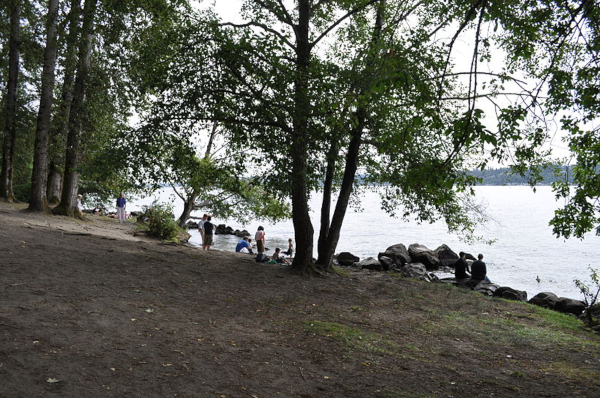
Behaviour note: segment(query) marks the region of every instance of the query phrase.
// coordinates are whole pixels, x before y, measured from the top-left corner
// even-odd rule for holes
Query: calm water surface
[[[599,270],[600,238],[590,233],[584,240],[567,240],[554,238],[548,222],[561,203],[555,201],[550,187],[539,187],[535,193],[527,186],[488,186],[476,188],[478,202],[486,204],[488,213],[495,221],[479,228],[479,234],[488,239],[497,239],[493,245],[478,244],[471,246],[464,244],[455,236],[447,233],[445,222],[421,225],[389,217],[380,207],[377,193],[369,192],[363,197],[361,211],[349,210],[346,216],[337,252],[348,251],[362,258],[375,257],[391,245],[402,243],[407,246],[413,243],[420,243],[433,250],[444,243],[450,246],[455,252],[464,251],[474,254],[483,253],[488,269],[488,275],[495,283],[527,291],[529,298],[541,291],[549,291],[561,296],[580,298],[580,293],[573,283],[574,277],[589,282],[589,266]],[[286,221],[273,224],[258,222],[242,225],[234,221],[214,219],[214,224],[226,224],[235,229],[247,229],[253,235],[259,225],[265,226],[267,245],[271,254],[275,247],[287,249],[287,239],[294,236],[292,221]],[[173,197],[171,189],[165,189],[153,197],[136,200],[130,206],[130,210],[140,209],[155,199],[173,204],[177,216],[182,212],[183,202]],[[216,235],[214,249],[233,251],[239,238],[231,236]],[[312,215],[315,231],[319,229],[317,212],[320,206],[320,194],[311,199]],[[192,229],[190,244],[200,245],[200,234]],[[315,249],[318,237],[315,233]],[[535,280],[539,275],[540,283]]]

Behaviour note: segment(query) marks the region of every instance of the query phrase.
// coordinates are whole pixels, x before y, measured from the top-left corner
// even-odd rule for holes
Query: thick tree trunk
[[[40,103],[37,122],[36,133],[34,159],[32,177],[32,192],[29,206],[29,210],[41,212],[49,212],[48,201],[46,196],[48,172],[48,146],[52,104],[55,75],[55,69],[57,49],[55,39],[56,35],[58,0],[49,0],[48,7],[47,36],[46,48],[44,55],[44,65],[42,75],[42,85]]]
[[[17,90],[19,71],[20,43],[20,14],[21,0],[12,0],[11,5],[11,16],[10,18],[11,30],[9,42],[9,66],[6,101],[5,108],[5,136],[3,150],[3,156],[2,169],[0,175],[0,197],[6,201],[11,202],[15,201],[13,189],[13,177],[14,155],[16,136],[16,123],[17,119],[16,114]]]
[[[195,202],[197,198],[197,195],[193,194],[192,193],[184,202],[184,206],[183,211],[181,215],[178,220],[178,225],[182,228],[184,227],[186,223],[190,216],[191,212],[193,209]]]
[[[78,191],[79,177],[79,173],[77,169],[79,165],[80,151],[79,152],[80,139],[83,128],[83,122],[85,106],[85,91],[91,56],[93,39],[94,19],[97,0],[86,0],[84,8],[84,16],[75,83],[73,98],[69,121],[69,130],[67,138],[67,146],[65,158],[65,167],[61,203],[54,209],[54,213],[69,216],[79,216],[80,214],[76,201]]]
[[[49,168],[49,172],[47,192],[47,197],[49,205],[56,205],[60,203],[60,199],[62,190],[62,179],[63,175],[54,162],[51,162]]]
[[[53,127],[50,134],[51,162],[52,168],[50,168],[47,197],[50,204],[58,204],[62,195],[62,189],[63,173],[59,165],[65,165],[64,155],[66,151],[66,138],[68,134],[68,124],[73,98],[73,90],[77,60],[77,53],[80,24],[81,4],[80,0],[71,0],[71,6],[68,18],[69,22],[69,30],[64,65],[64,76],[61,94],[61,100],[58,112],[54,118]]]
[[[308,131],[309,109],[310,103],[308,93],[310,54],[311,50],[309,38],[310,0],[298,0],[299,22],[295,29],[296,35],[296,73],[294,89],[294,108],[291,152],[292,168],[292,200],[293,222],[297,247],[292,267],[301,273],[309,273],[313,271],[313,242],[314,232],[309,213],[308,200],[307,166],[308,148]]]

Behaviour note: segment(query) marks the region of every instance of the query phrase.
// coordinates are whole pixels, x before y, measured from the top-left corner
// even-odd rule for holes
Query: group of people
[[[255,234],[256,249],[257,253],[256,258],[256,262],[270,262],[282,264],[288,264],[289,260],[281,256],[284,254],[291,257],[294,252],[294,246],[293,241],[290,237],[288,240],[288,247],[287,251],[282,252],[280,248],[276,248],[270,260],[264,254],[266,249],[265,246],[265,239],[266,235],[263,227],[259,226]],[[254,254],[252,247],[252,239],[247,237],[243,237],[236,246],[236,252]]]
[[[215,228],[214,224],[211,222],[213,217],[207,214],[204,214],[203,217],[198,224],[198,228],[200,233],[202,237],[202,250],[209,250],[213,243],[213,239]]]
[[[119,197],[117,198],[115,206],[116,206],[116,217],[119,223],[124,223],[129,216],[126,212],[126,200],[123,193],[120,193]],[[78,193],[76,201],[76,205],[79,211],[83,213],[83,195]],[[93,211],[93,214],[98,215],[105,215],[106,211],[101,206],[96,206]]]
[[[491,282],[487,275],[486,263],[482,261],[484,256],[480,253],[477,260],[472,263],[470,269],[468,264],[466,260],[466,253],[460,251],[459,256],[459,260],[456,261],[455,266],[455,276],[456,280],[469,279],[480,282],[481,281]]]

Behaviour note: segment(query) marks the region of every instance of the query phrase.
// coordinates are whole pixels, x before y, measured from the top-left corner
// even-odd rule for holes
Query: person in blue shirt
[[[240,252],[253,254],[252,251],[252,249],[247,237],[245,237],[241,240],[240,240],[236,246],[236,252]],[[246,249],[244,252],[243,249]]]
[[[117,217],[119,222],[125,222],[126,218],[126,212],[125,214],[126,204],[126,200],[122,192],[116,202],[117,213]]]

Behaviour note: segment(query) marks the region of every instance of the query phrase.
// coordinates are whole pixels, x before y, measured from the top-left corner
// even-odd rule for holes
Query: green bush
[[[145,208],[146,217],[148,218],[148,229],[151,234],[165,240],[177,240],[178,234],[178,227],[173,214],[171,205],[155,202],[150,206]]]

